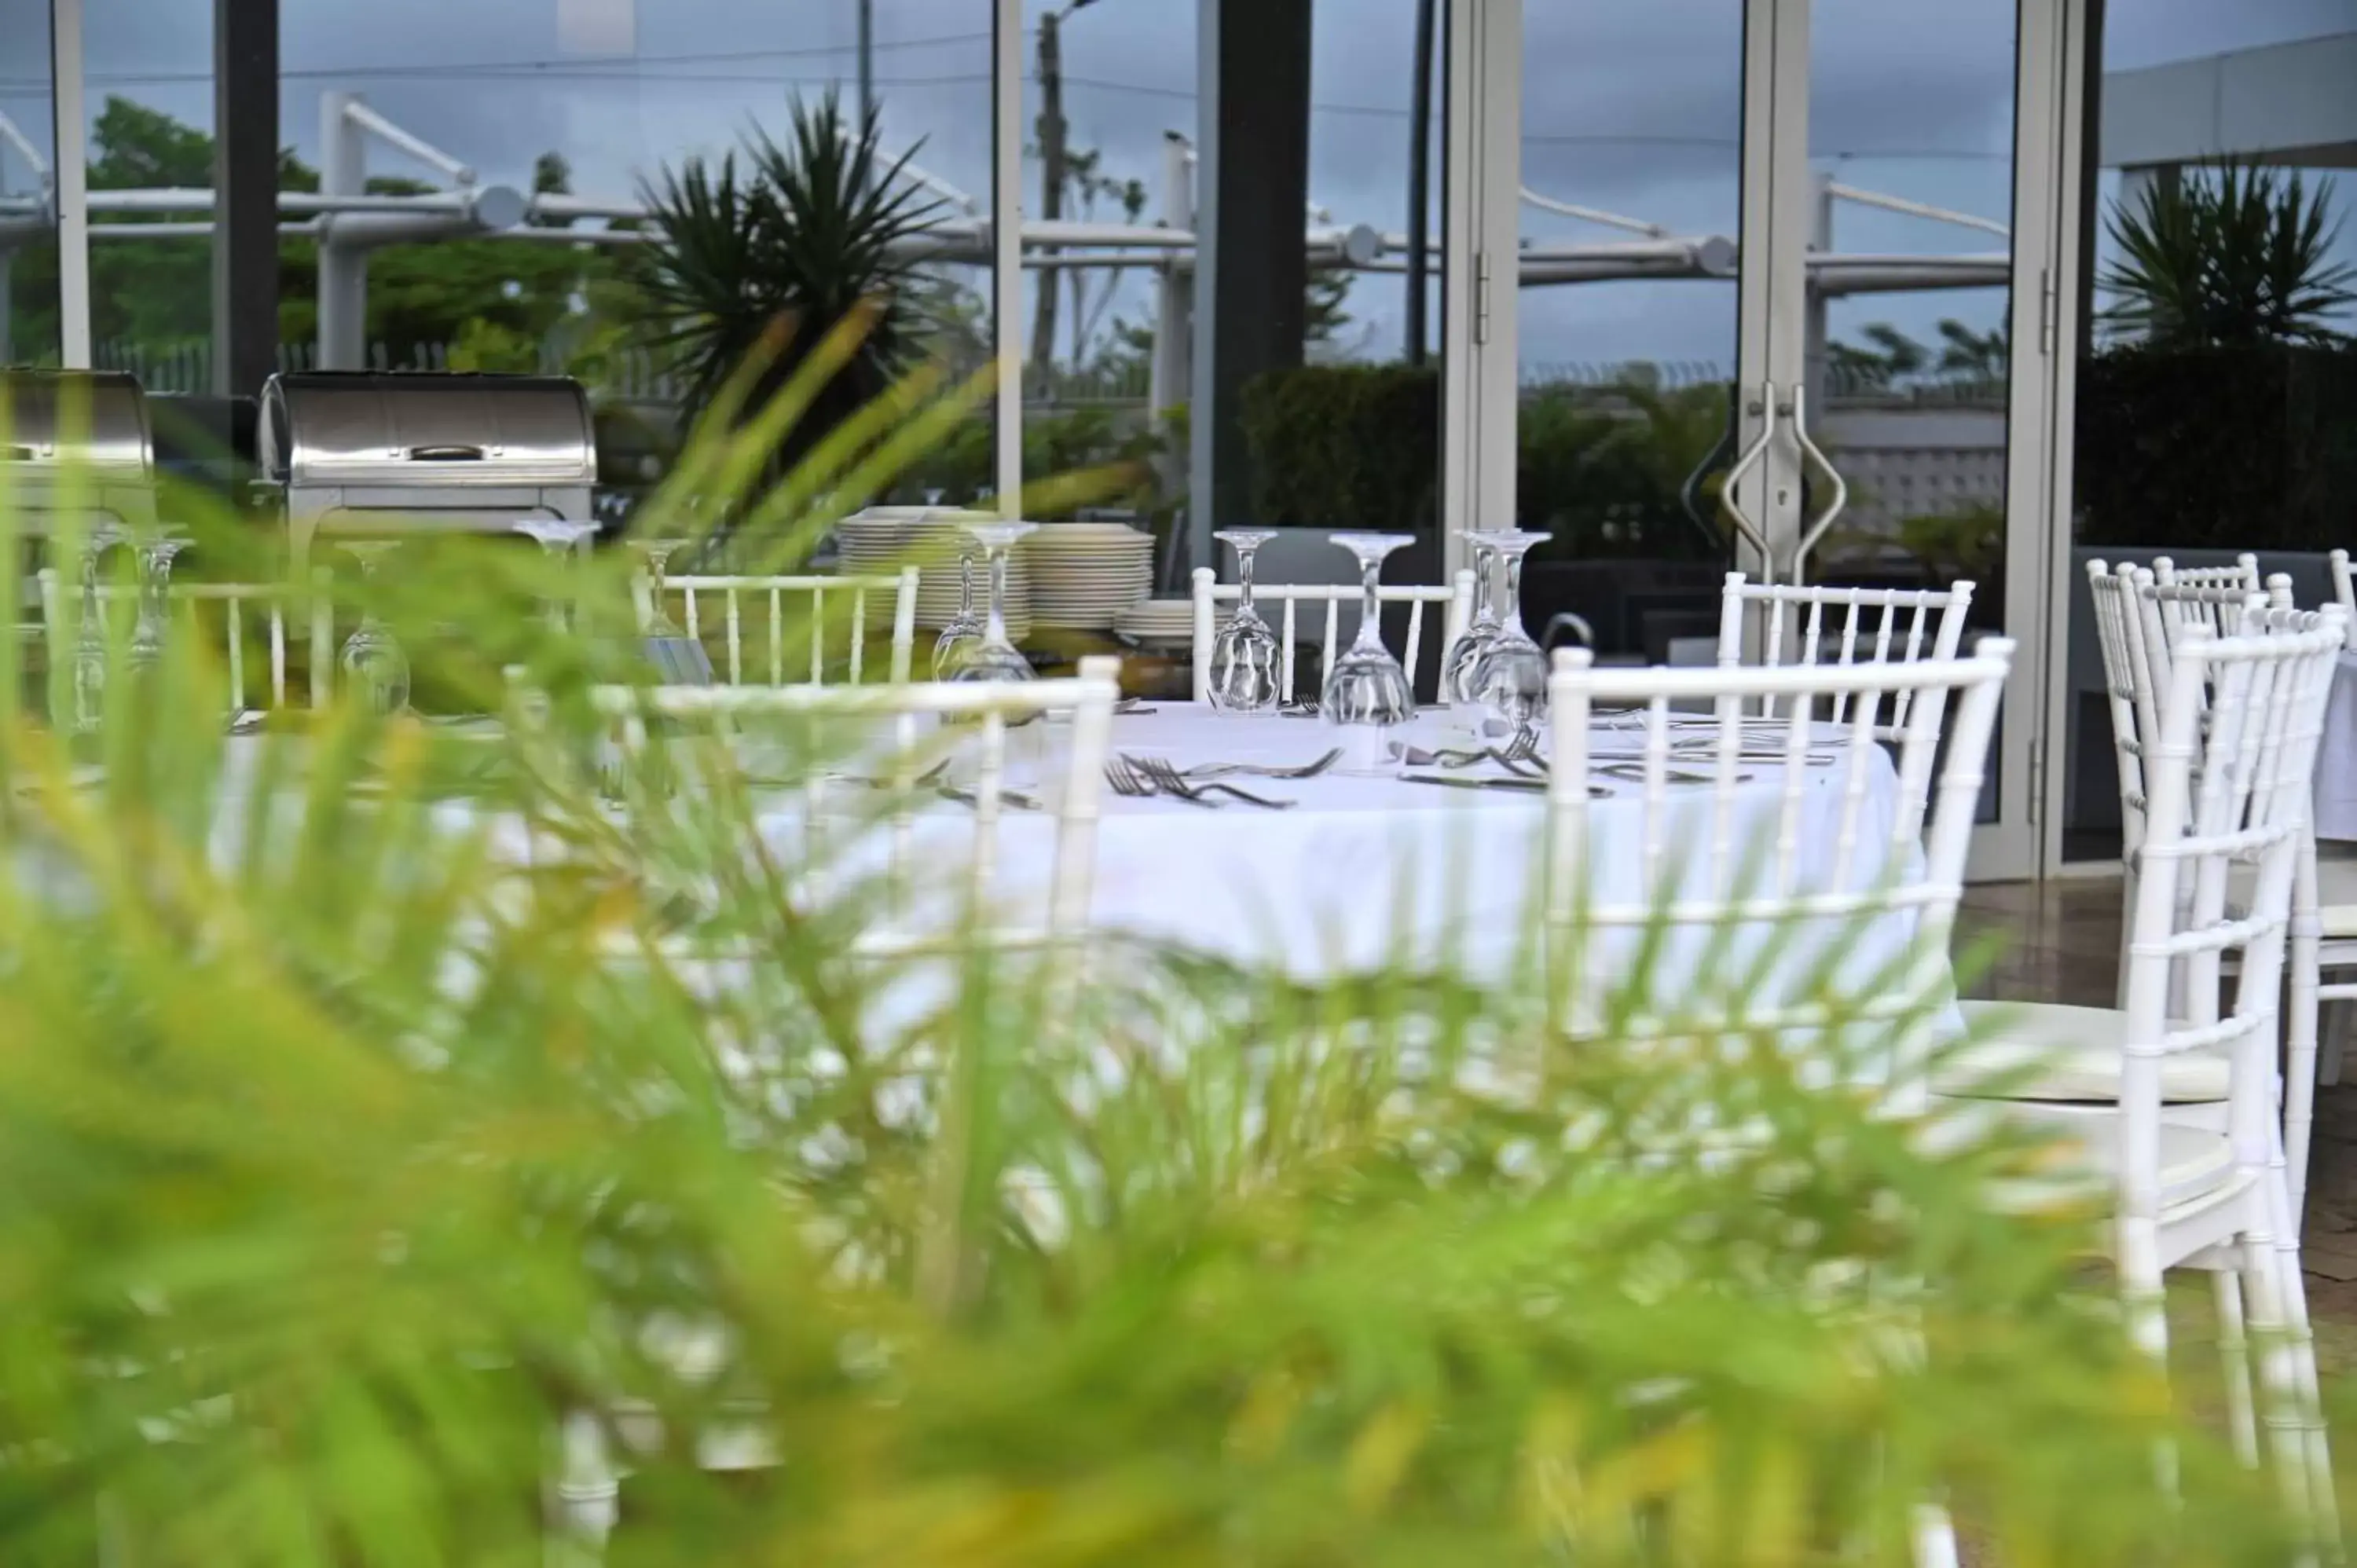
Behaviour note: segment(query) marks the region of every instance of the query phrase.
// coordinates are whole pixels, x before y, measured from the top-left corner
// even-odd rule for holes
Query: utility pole
[[[1409,166],[1409,207],[1406,219],[1407,258],[1405,332],[1406,359],[1411,365],[1423,365],[1426,358],[1429,157],[1431,138],[1432,80],[1436,22],[1436,0],[1417,0],[1411,102]]]
[[[1064,13],[1051,10],[1040,17],[1038,48],[1041,104],[1039,129],[1043,166],[1041,219],[1051,223],[1060,220],[1066,175],[1067,129],[1061,107],[1060,26]],[[1044,381],[1049,371],[1055,338],[1060,282],[1052,267],[1039,271],[1030,357],[1035,374]],[[1051,257],[1058,253],[1054,246],[1043,247],[1042,255]]]
[[[874,109],[873,82],[873,0],[856,0],[857,27],[856,42],[857,98],[860,131],[864,135]]]

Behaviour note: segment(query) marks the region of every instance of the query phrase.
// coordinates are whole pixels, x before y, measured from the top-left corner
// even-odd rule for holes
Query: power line
[[[769,49],[745,49],[664,55],[636,55],[608,59],[551,58],[467,62],[307,67],[281,70],[281,81],[387,80],[408,77],[488,76],[580,76],[595,81],[639,66],[741,63],[760,59],[790,59],[856,55],[857,45],[829,45]],[[85,79],[91,85],[169,85],[210,83],[213,72],[212,71],[88,72]],[[993,35],[987,31],[874,42],[874,51],[908,50],[989,42]],[[48,77],[0,79],[6,86],[48,87]]]

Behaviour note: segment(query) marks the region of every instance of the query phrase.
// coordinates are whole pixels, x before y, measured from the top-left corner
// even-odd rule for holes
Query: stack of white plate
[[[1191,643],[1193,633],[1193,603],[1188,598],[1146,599],[1121,612],[1114,619],[1114,629],[1120,636],[1143,647],[1157,649],[1185,648]],[[1232,607],[1220,606],[1217,618],[1222,624],[1232,618]]]
[[[1022,553],[1028,559],[1031,585],[1031,615],[1036,625],[1063,629],[1104,631],[1112,629],[1119,615],[1145,597],[1153,585],[1153,536],[1115,522],[1066,522],[1044,525],[1023,541]]]
[[[872,508],[845,519],[837,526],[836,538],[842,569],[847,575],[893,575],[905,564],[920,569],[916,617],[920,626],[937,629],[955,617],[961,603],[960,551],[966,543],[962,526],[968,522],[996,521],[989,514],[964,512],[952,508]],[[1019,546],[1009,555],[1006,615],[1009,637],[1019,643],[1028,635],[1033,619],[1031,575],[1028,553]],[[974,575],[976,609],[986,607],[987,577],[978,562]]]

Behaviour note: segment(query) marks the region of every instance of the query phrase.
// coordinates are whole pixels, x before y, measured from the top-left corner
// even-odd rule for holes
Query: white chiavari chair
[[[1749,581],[1742,573],[1729,573],[1723,591],[1718,663],[1725,670],[1744,666],[1748,645],[1759,649],[1758,667],[1900,663],[1955,658],[1961,645],[1975,585],[1963,580],[1945,590],[1905,590],[1771,585]],[[1890,693],[1894,704],[1880,720],[1888,739],[1905,726],[1911,693],[1902,690]],[[1844,715],[1837,711],[1824,716],[1838,722]],[[1776,697],[1764,694],[1759,701],[1771,705]]]
[[[2178,567],[2169,556],[2155,556],[2150,568],[2158,585],[2249,591],[2261,590],[2264,586],[2256,554],[2243,552],[2232,564],[2208,567]]]
[[[1796,924],[1818,928],[1824,949],[1888,919],[1902,939],[1894,955],[1860,941],[1853,957],[1873,966],[1874,989],[1830,1006],[1813,988],[1785,998],[1740,989],[1753,980],[1738,962],[1694,981],[1667,1013],[1614,1021],[1624,1033],[1674,1032],[1687,1037],[1719,1022],[1740,1031],[1819,1030],[1834,1020],[1922,1019],[1952,993],[1949,941],[1988,741],[2014,645],[1993,638],[1968,658],[1773,668],[1596,668],[1587,650],[1557,650],[1550,693],[1554,749],[1549,785],[1548,941],[1558,966],[1553,993],[1577,1016],[1618,967],[1593,955],[1659,928],[1707,942],[1735,927],[1791,934]],[[1641,823],[1601,843],[1589,827],[1595,791],[1642,798]],[[1889,1090],[1901,1106],[1924,1101],[1921,1073],[1902,1045],[1890,1063]],[[1608,860],[1632,873],[1599,886]],[[1620,709],[1605,728],[1591,730],[1592,715]],[[1903,707],[1909,718],[1894,729],[1885,715]]]
[[[2276,579],[2279,593],[2271,593],[2270,585],[2255,581],[2249,584],[2212,585],[2163,582],[2158,573],[2146,568],[2136,575],[2136,596],[2147,644],[2158,671],[2160,660],[2172,657],[2188,628],[2199,627],[2216,639],[2242,635],[2252,614],[2270,607],[2288,607],[2288,578]]]
[[[1330,669],[1340,648],[1340,615],[1345,606],[1358,606],[1363,592],[1359,585],[1290,585],[1254,581],[1254,608],[1277,635],[1280,646],[1279,690],[1283,701],[1296,698],[1297,646],[1302,634],[1302,605],[1322,605],[1319,670]],[[1406,603],[1411,608],[1402,662],[1413,681],[1419,673],[1426,606],[1445,606],[1441,635],[1434,646],[1443,657],[1471,621],[1476,580],[1471,570],[1461,570],[1445,585],[1383,585],[1378,590],[1383,604]],[[1218,605],[1240,599],[1241,585],[1219,583],[1211,568],[1197,568],[1193,575],[1192,690],[1195,702],[1209,702],[1210,669]]]
[[[2330,575],[2334,598],[2351,618],[2351,648],[2357,648],[2357,577],[2353,577],[2349,551],[2336,548],[2329,553],[2328,562]]]
[[[2276,610],[2248,635],[2225,639],[2190,628],[2158,702],[2159,729],[2143,731],[2141,758],[2147,806],[2130,920],[2128,994],[2121,1009],[2037,1008],[2039,1038],[1989,1039],[1948,1065],[1939,1087],[1959,1100],[1977,1099],[2068,1131],[2115,1186],[2115,1254],[2137,1344],[2158,1359],[2166,1351],[2161,1276],[2169,1268],[2201,1268],[2215,1274],[2234,1441],[2248,1462],[2260,1459],[2247,1348],[2256,1340],[2266,1428],[2288,1499],[2301,1517],[2330,1530],[2333,1508],[2298,1255],[2299,1220],[2287,1165],[2298,1074],[2278,1113],[2276,1011],[2326,697],[2345,625],[2338,607],[2314,616]],[[2222,977],[2236,958],[2242,970],[2231,1009],[2222,1003]],[[1998,1021],[2019,1009],[1991,1004],[1981,1013]]]
[[[716,601],[725,637],[725,681],[731,687],[752,683],[774,686],[827,683],[829,668],[848,650],[844,679],[861,683],[869,639],[871,602],[891,602],[888,679],[905,684],[912,673],[919,571],[912,565],[894,576],[802,575],[664,575],[661,586],[664,599],[679,606],[679,621],[692,639],[701,642]],[[634,598],[642,627],[654,619],[656,583],[650,574],[640,571],[634,583]],[[747,620],[759,625],[755,647],[767,656],[748,661]],[[848,618],[830,625],[830,607]]]
[[[1936,1049],[1954,983],[1948,949],[1990,736],[2014,649],[2010,640],[1988,639],[1972,657],[1767,668],[1597,669],[1586,649],[1555,653],[1545,921],[1549,996],[1574,1039],[1609,1029],[1615,1041],[1772,1036],[1825,1058],[1828,1074],[1864,1075],[1890,1110],[1910,1113],[1929,1101],[1923,1067]],[[1718,1139],[1744,1136],[1742,1110],[1708,1105],[1682,1111],[1666,1141],[1684,1157],[1707,1157]],[[1683,942],[1708,958],[1647,979],[1648,988],[1674,987],[1674,998],[1614,996],[1641,943],[1659,958]],[[1946,1510],[1930,1499],[1917,1509],[1915,1561],[1945,1567],[1958,1559]],[[1619,815],[1609,841],[1590,823],[1597,791],[1642,794],[1641,818],[1632,836]],[[1765,969],[1746,953],[1749,946],[1792,960]]]
[[[167,591],[178,633],[217,634],[231,711],[288,706],[290,622],[297,607],[296,596],[285,585],[187,582],[171,583]],[[73,654],[66,640],[68,624],[75,619],[62,597],[69,591],[54,568],[44,568],[38,575],[48,654],[53,670],[68,668]],[[332,650],[326,649],[316,621],[307,639],[312,699],[318,701]],[[107,583],[98,589],[102,607],[135,606],[140,590],[127,584]],[[218,614],[217,626],[206,626]]]
[[[886,796],[886,824],[861,813],[842,818],[852,832],[889,837],[884,881],[920,876],[931,885],[960,884],[959,896],[914,911],[893,897],[881,905],[897,918],[863,924],[848,957],[884,962],[984,946],[1037,953],[1046,964],[1043,1028],[1070,1019],[1082,969],[1113,712],[1119,696],[1119,660],[1084,658],[1075,677],[1031,682],[838,686],[599,688],[590,694],[595,709],[622,728],[627,747],[655,746],[651,727],[846,723],[893,737],[887,755],[862,760],[888,769],[899,785]],[[617,1397],[603,1412],[584,1409],[563,1423],[546,1490],[554,1561],[587,1565],[599,1561],[618,1515],[619,1487],[634,1454],[651,1451],[666,1440],[648,1408]],[[694,1439],[697,1464],[709,1470],[761,1469],[780,1462],[760,1405],[740,1401]],[[721,951],[656,940],[616,949],[617,961],[660,962],[691,989],[743,985],[746,966],[764,961],[758,948],[740,946]],[[701,1385],[727,1373],[726,1336],[703,1325],[671,1323],[648,1335],[648,1357],[683,1380]],[[958,803],[942,802],[923,780],[911,747],[925,719],[958,721],[970,765],[958,769]],[[1049,728],[1071,736],[1040,802],[1009,786],[1009,736]],[[1049,818],[1043,878],[1039,856],[1009,854],[1001,841],[1016,814]],[[955,826],[964,846],[946,854],[939,832],[918,843],[907,830],[920,813]],[[976,915],[974,923],[945,930],[924,923],[945,907]],[[1003,867],[1019,872],[1018,907],[1010,908],[997,877]],[[798,891],[832,881],[827,867],[807,879],[796,865]],[[744,1042],[715,1041],[724,1058]]]

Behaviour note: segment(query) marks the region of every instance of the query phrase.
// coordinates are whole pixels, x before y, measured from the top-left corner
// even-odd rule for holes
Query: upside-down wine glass
[[[127,535],[113,521],[100,521],[91,527],[82,555],[82,618],[77,640],[72,672],[76,733],[95,733],[102,722],[105,687],[108,674],[108,637],[100,590],[100,565],[104,552],[124,542]]]
[[[1494,583],[1496,556],[1491,532],[1467,530],[1458,532],[1470,546],[1475,559],[1476,601],[1473,621],[1448,649],[1442,668],[1440,694],[1443,702],[1461,719],[1472,711],[1471,679],[1475,667],[1500,630]]]
[[[159,529],[137,542],[141,576],[137,620],[128,653],[128,667],[135,673],[152,670],[162,659],[168,616],[168,588],[172,561],[190,542],[172,529]]]
[[[1532,548],[1551,537],[1549,533],[1515,532],[1494,534],[1491,542],[1504,567],[1504,596],[1500,605],[1499,631],[1473,669],[1469,692],[1486,728],[1501,728],[1510,740],[1533,736],[1547,712],[1548,662],[1544,652],[1528,635],[1523,622],[1520,591],[1524,557]]]
[[[1233,617],[1214,637],[1209,658],[1209,697],[1213,708],[1235,713],[1263,713],[1273,709],[1280,700],[1281,648],[1278,639],[1258,614],[1254,603],[1254,561],[1257,548],[1276,536],[1274,531],[1231,530],[1215,532],[1212,537],[1232,546],[1237,554],[1239,597]]]
[[[966,524],[966,532],[984,552],[988,576],[987,611],[981,638],[943,678],[952,682],[1002,681],[1030,681],[1036,677],[1032,666],[1008,638],[1005,616],[1009,555],[1013,546],[1034,531],[1037,525],[1024,521]]]
[[[946,679],[983,640],[989,624],[977,608],[974,593],[974,565],[977,551],[971,540],[961,543],[959,564],[960,585],[960,606],[956,614],[941,630],[932,652],[932,669],[936,680]]]
[[[533,517],[515,523],[514,531],[538,542],[550,563],[556,564],[576,552],[583,542],[597,532],[597,522]],[[563,597],[550,596],[544,607],[552,628],[562,634],[569,629],[570,618]]]
[[[370,707],[378,714],[394,714],[408,708],[411,668],[391,628],[376,614],[374,600],[379,569],[384,558],[398,546],[394,541],[353,542],[342,547],[359,562],[363,578],[363,610],[361,621],[341,648],[339,665],[345,679],[360,687]]]
[[[649,639],[684,638],[686,634],[669,617],[666,606],[665,573],[669,559],[682,546],[679,541],[642,542],[638,546],[650,579],[651,602],[649,618],[641,634]]]
[[[1392,552],[1413,542],[1411,535],[1337,532],[1330,542],[1350,552],[1359,563],[1362,579],[1361,613],[1355,639],[1327,674],[1321,696],[1321,711],[1329,723],[1341,729],[1345,753],[1340,770],[1359,775],[1388,774],[1385,732],[1415,718],[1415,703],[1407,673],[1382,640],[1379,580],[1382,563]]]

